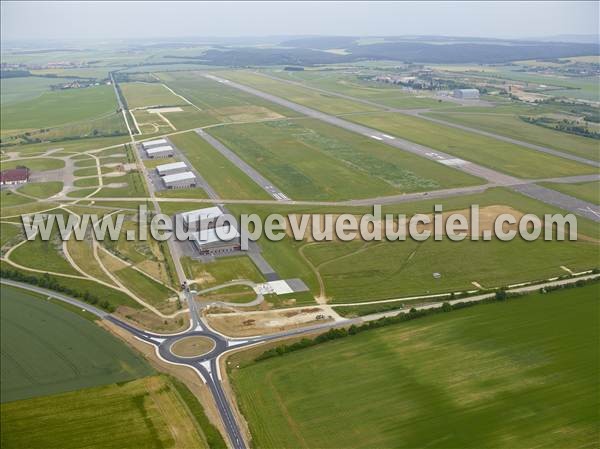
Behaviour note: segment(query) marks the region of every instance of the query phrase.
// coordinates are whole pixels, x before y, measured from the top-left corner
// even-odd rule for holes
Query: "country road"
[[[69,296],[36,286],[0,278],[0,283],[28,290],[45,296],[54,298],[85,310],[120,327],[142,341],[155,347],[157,355],[167,363],[192,367],[207,386],[211,392],[227,433],[232,449],[246,449],[247,446],[233,412],[231,403],[234,399],[226,396],[222,386],[222,377],[219,364],[221,357],[232,351],[257,345],[268,342],[339,327],[346,327],[354,324],[359,325],[370,321],[409,312],[404,309],[368,315],[359,318],[347,319],[343,318],[335,321],[277,333],[243,338],[229,337],[212,329],[201,317],[202,312],[191,293],[186,294],[190,315],[190,326],[186,331],[175,334],[158,334],[139,329],[97,308]],[[213,341],[215,346],[207,353],[193,358],[176,356],[170,349],[177,341],[190,336],[202,336]],[[516,286],[507,292],[524,293],[535,291],[543,287],[568,284],[583,280],[597,279],[600,274],[586,274],[581,276],[524,286]],[[493,296],[495,292],[491,292],[464,298],[446,301],[452,304],[483,301]],[[445,302],[441,301],[412,306],[418,310],[422,310],[442,307]]]

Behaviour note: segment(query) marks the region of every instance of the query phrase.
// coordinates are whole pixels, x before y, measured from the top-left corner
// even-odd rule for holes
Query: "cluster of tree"
[[[115,307],[106,300],[102,300],[97,296],[86,290],[82,292],[62,284],[54,277],[45,272],[42,276],[28,275],[16,270],[0,268],[0,277],[38,286],[39,287],[59,292],[75,298],[80,299],[87,303],[98,307],[110,313],[115,312]]]
[[[600,133],[589,129],[588,127],[577,122],[565,119],[557,121],[543,117],[539,117],[519,116],[525,122],[567,133],[600,140]]]
[[[347,328],[333,328],[322,334],[312,339],[304,338],[292,344],[287,345],[285,344],[272,348],[264,352],[254,359],[259,361],[279,356],[323,343],[329,341],[354,335],[369,330],[400,323],[440,313],[445,313],[470,307],[475,305],[501,301],[504,301],[510,298],[524,296],[525,294],[508,292],[504,289],[499,289],[490,298],[478,301],[468,301],[452,304],[448,302],[444,302],[441,307],[426,309],[419,309],[411,308],[408,313],[402,313],[395,316],[381,318],[358,326],[354,324]],[[546,292],[568,288],[575,288],[599,282],[598,278],[597,279],[581,280],[574,283],[542,288],[540,292],[546,293]]]
[[[583,287],[587,285],[598,283],[598,278],[592,279],[583,279],[579,280],[574,283],[570,283],[544,287],[540,288],[539,292],[544,294],[545,293],[549,293],[562,290]],[[600,271],[599,269],[595,269],[592,272],[597,275]]]

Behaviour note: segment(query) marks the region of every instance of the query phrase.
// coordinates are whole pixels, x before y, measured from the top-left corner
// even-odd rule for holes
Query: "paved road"
[[[372,106],[387,111],[416,116],[426,120],[447,126],[492,138],[538,151],[596,167],[600,167],[600,162],[595,161],[572,154],[556,150],[498,134],[436,118],[423,115],[426,112],[437,112],[436,110],[422,109],[415,109],[411,110],[394,108],[372,101],[343,94],[327,90],[312,86],[299,82],[284,79],[263,73],[255,72],[258,74],[271,79],[282,82],[295,85],[329,95],[331,95]],[[469,103],[469,105],[481,106],[481,104]],[[445,98],[448,101],[453,99]],[[464,102],[459,102],[464,105]]]
[[[407,151],[430,160],[446,165],[486,180],[492,184],[511,188],[531,182],[519,178],[501,173],[497,171],[474,163],[459,159],[449,154],[390,135],[371,128],[350,122],[335,116],[329,115],[251,87],[212,75],[204,75],[209,78],[295,111],[356,133],[361,134],[404,151]],[[532,187],[528,189],[515,190],[537,200],[551,204],[573,213],[600,223],[600,208],[593,204],[563,194],[559,197],[550,194],[551,190],[545,188],[537,189]]]
[[[218,358],[230,351],[266,342],[338,327],[344,327],[353,324],[359,324],[383,317],[408,312],[403,310],[372,315],[354,319],[346,319],[268,335],[243,338],[231,338],[214,331],[201,320],[201,312],[191,293],[187,293],[191,324],[187,331],[176,334],[158,334],[139,329],[92,306],[65,295],[42,288],[10,280],[0,279],[1,283],[25,289],[63,301],[89,311],[127,331],[139,339],[156,347],[160,357],[168,363],[183,365],[193,368],[207,385],[212,394],[221,417],[231,445],[234,449],[247,449],[229,400],[223,390]],[[189,358],[178,356],[171,351],[173,344],[182,339],[191,336],[201,336],[213,340],[214,346],[211,351],[198,357]],[[533,291],[547,285],[565,284],[575,282],[579,279],[588,279],[600,276],[596,274],[581,277],[548,282],[533,286],[517,287],[508,291]],[[484,300],[491,295],[485,294],[467,298],[454,300],[450,303]],[[414,306],[418,309],[427,309],[443,306],[443,301]]]
[[[235,154],[235,153],[224,145],[218,140],[211,136],[201,128],[195,130],[197,134],[212,146],[236,166],[258,185],[266,192],[278,201],[289,201],[290,198],[252,167]]]

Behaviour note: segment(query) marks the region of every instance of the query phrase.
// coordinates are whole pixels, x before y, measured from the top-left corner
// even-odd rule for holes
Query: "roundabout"
[[[170,346],[169,351],[174,355],[181,358],[194,358],[203,356],[213,351],[216,346],[215,340],[206,336],[197,335],[195,336],[186,336],[175,341]]]

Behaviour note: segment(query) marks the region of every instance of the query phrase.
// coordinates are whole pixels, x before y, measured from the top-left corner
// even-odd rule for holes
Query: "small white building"
[[[142,143],[142,147],[145,149],[152,148],[150,147],[166,145],[169,143],[166,139],[162,138],[145,142]]]
[[[454,98],[463,99],[479,99],[480,94],[478,89],[455,89],[453,92],[453,96]]]
[[[159,176],[163,176],[182,172],[189,171],[186,162],[179,162],[169,163],[156,166],[156,171]]]
[[[180,214],[181,217],[188,228],[195,225],[197,229],[205,229],[214,227],[217,220],[220,216],[224,215],[222,210],[216,206],[205,208],[190,211]]]
[[[194,235],[193,244],[201,255],[221,255],[237,251],[241,249],[240,240],[240,234],[235,228],[231,227],[222,226],[218,228],[214,228],[214,227],[201,230]],[[224,238],[222,240],[217,233],[221,232]]]
[[[145,149],[147,157],[151,159],[173,157],[174,152],[173,148],[169,145],[162,146],[154,147]]]
[[[162,178],[164,184],[166,188],[170,189],[174,189],[192,187],[196,187],[196,176],[190,171],[185,172],[167,175]]]

